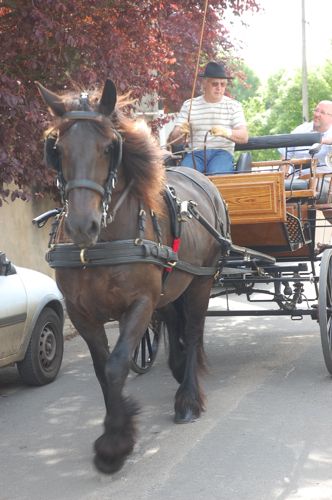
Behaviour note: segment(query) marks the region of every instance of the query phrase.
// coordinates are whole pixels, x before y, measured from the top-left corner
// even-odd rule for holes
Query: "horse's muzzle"
[[[83,219],[83,218],[79,221],[74,221],[68,217],[65,222],[65,228],[66,232],[70,238],[73,242],[75,244],[81,248],[86,248],[91,247],[95,245],[98,239],[100,231],[100,220],[92,218]]]

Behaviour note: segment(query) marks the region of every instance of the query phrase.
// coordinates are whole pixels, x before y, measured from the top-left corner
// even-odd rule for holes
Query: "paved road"
[[[44,388],[27,388],[21,385],[14,368],[0,370],[0,500],[244,500],[332,500],[332,381],[324,366],[317,323],[308,318],[298,322],[285,318],[207,318],[206,346],[209,368],[204,384],[208,399],[206,411],[200,421],[189,425],[176,425],[172,422],[174,394],[177,386],[167,369],[163,345],[152,371],[144,376],[130,375],[126,389],[140,401],[142,409],[139,419],[139,438],[133,454],[119,473],[109,477],[99,474],[92,465],[92,443],[100,434],[104,411],[101,393],[93,372],[89,355],[82,340],[78,336],[66,341],[63,367],[57,381]],[[109,330],[110,336],[117,333],[113,325]]]

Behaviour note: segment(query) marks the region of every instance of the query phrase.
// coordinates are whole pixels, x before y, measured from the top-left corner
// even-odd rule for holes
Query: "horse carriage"
[[[241,152],[234,166],[234,173],[208,176],[226,201],[230,217],[232,244],[228,255],[223,259],[223,267],[215,279],[210,298],[225,297],[224,306],[207,310],[206,316],[288,316],[293,320],[300,320],[307,315],[319,323],[324,360],[328,371],[332,374],[331,288],[332,272],[332,227],[323,215],[323,210],[332,209],[332,204],[321,204],[317,202],[322,188],[322,179],[329,178],[327,173],[320,174],[317,162],[313,157],[322,136],[318,133],[305,133],[251,137],[247,144],[237,145],[235,149]],[[151,368],[156,356],[159,341],[164,325],[156,316],[149,326],[140,344],[135,351],[132,362],[132,369],[138,373],[143,373]],[[294,147],[308,149],[312,153],[300,159],[252,161],[252,151],[258,150],[285,149],[287,159],[287,150]],[[250,304],[259,304],[259,308],[230,309],[228,298],[234,294],[243,295]],[[167,158],[168,163],[179,164],[183,154],[176,153]]]
[[[38,84],[41,96],[55,117],[45,141],[45,157],[47,165],[56,170],[63,208],[41,216],[34,221],[41,226],[51,215],[56,215],[46,260],[56,271],[56,281],[65,298],[68,314],[73,324],[88,345],[105,401],[106,412],[103,434],[95,441],[95,465],[103,473],[113,473],[121,468],[135,444],[137,404],[122,393],[130,367],[142,374],[152,367],[164,325],[168,336],[168,361],[172,374],[179,384],[174,405],[176,423],[187,423],[199,418],[204,408],[204,395],[199,383],[199,373],[204,367],[203,332],[206,315],[248,315],[248,311],[231,311],[228,307],[218,310],[208,310],[210,300],[217,296],[226,297],[233,293],[242,294],[252,303],[257,292],[276,305],[276,309],[250,311],[250,314],[286,314],[295,320],[307,315],[319,321],[325,362],[328,370],[332,374],[331,298],[332,250],[317,251],[316,239],[320,224],[317,210],[329,207],[317,205],[320,184],[314,160],[251,162],[249,150],[314,144],[318,138],[311,134],[297,139],[293,135],[251,139],[232,174],[208,177],[189,168],[176,166],[164,168],[159,149],[147,129],[123,115],[113,81],[107,80],[100,95],[57,95]],[[119,321],[119,336],[114,348],[110,353],[104,325],[111,320]],[[314,298],[307,297],[306,285],[313,286]],[[310,174],[297,177],[305,165]],[[320,278],[315,270],[320,264]]]

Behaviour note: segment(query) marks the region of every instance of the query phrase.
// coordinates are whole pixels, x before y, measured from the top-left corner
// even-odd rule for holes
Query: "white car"
[[[64,317],[64,304],[63,297],[53,279],[46,275],[33,270],[14,266],[8,259],[4,253],[0,251],[0,367],[16,364],[23,382],[29,385],[40,386],[51,382],[56,378],[62,362],[64,339],[63,335]]]

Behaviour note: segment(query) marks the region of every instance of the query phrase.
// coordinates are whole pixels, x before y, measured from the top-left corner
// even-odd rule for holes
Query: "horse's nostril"
[[[98,222],[94,221],[93,220],[91,224],[90,233],[91,235],[95,235],[99,233],[99,228],[100,230]]]

